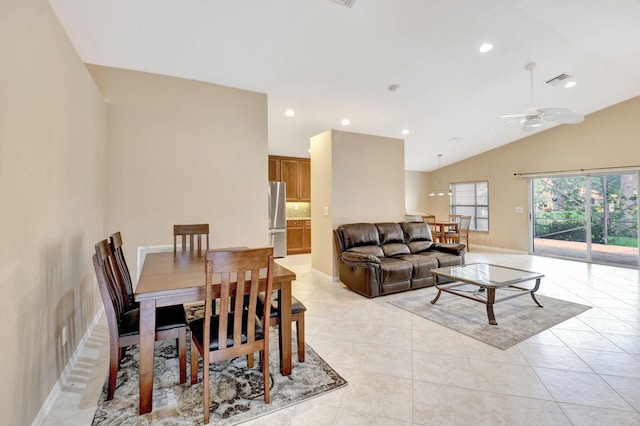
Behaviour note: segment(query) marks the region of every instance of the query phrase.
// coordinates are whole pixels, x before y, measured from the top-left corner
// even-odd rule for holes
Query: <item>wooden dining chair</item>
[[[445,237],[447,241],[453,243],[461,243],[464,241],[467,251],[469,251],[469,245],[468,240],[470,225],[472,217],[461,215],[460,222],[455,232],[449,232],[445,233]]]
[[[215,250],[206,252],[206,281],[204,317],[190,322],[191,336],[191,384],[197,383],[198,361],[198,353],[203,358],[204,423],[208,425],[210,418],[209,364],[245,355],[253,356],[254,352],[260,352],[260,363],[263,375],[264,403],[270,403],[269,363],[269,327],[262,323],[261,318],[270,318],[271,303],[262,303],[262,309],[258,312],[258,296],[260,289],[261,272],[265,283],[263,291],[271,295],[273,283],[273,247],[242,250]],[[219,313],[214,315],[212,305],[217,301],[212,297],[219,291]],[[231,297],[234,301],[231,306]]]
[[[434,215],[424,215],[426,216],[422,216],[424,222],[428,224],[430,228],[435,242],[435,239],[437,231],[435,223],[436,223],[436,216]]]
[[[133,286],[129,270],[125,258],[122,246],[122,238],[120,232],[116,232],[110,236],[110,246],[116,261],[121,278],[124,285],[123,289],[126,295],[126,298],[128,302],[127,309],[140,307],[134,299],[134,295]]]
[[[291,308],[291,314],[292,323],[295,323],[296,327],[297,346],[298,358],[299,362],[305,362],[305,326],[304,317],[307,309],[304,304],[294,297],[292,295]],[[279,325],[280,314],[279,309],[279,304],[275,293],[272,293],[271,302],[271,313],[269,321],[269,326],[275,326]],[[258,301],[260,306],[265,300],[265,293],[260,293]]]
[[[103,240],[95,245],[96,253],[93,257],[94,267],[107,319],[109,334],[109,347],[110,359],[107,392],[107,400],[113,399],[115,389],[117,374],[121,360],[124,355],[126,347],[139,344],[140,339],[139,330],[140,310],[137,308],[127,309],[127,296],[122,290],[124,283],[122,283],[116,260],[108,240]],[[180,383],[186,383],[186,337],[187,323],[184,310],[158,308],[156,312],[156,326],[155,341],[175,339],[179,356]]]
[[[174,253],[177,253],[177,243],[178,237],[181,237],[181,252],[195,252],[199,253],[203,250],[202,243],[203,237],[205,240],[205,250],[209,250],[209,224],[188,224],[184,225],[174,225]]]

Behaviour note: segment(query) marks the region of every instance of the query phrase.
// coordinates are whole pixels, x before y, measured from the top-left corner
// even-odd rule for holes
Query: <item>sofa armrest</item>
[[[346,251],[341,253],[340,258],[347,263],[356,263],[360,264],[365,263],[371,263],[380,264],[380,260],[377,256],[369,254],[358,253]]]
[[[441,252],[456,255],[460,255],[464,253],[467,247],[463,244],[445,243],[437,243],[432,246],[432,250],[440,251]]]

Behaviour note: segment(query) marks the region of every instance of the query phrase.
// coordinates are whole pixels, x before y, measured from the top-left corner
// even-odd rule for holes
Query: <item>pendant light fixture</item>
[[[451,195],[451,193],[450,188],[446,193],[443,187],[443,182],[440,176],[438,179],[438,184],[437,189],[433,190],[429,193],[429,196],[438,196]],[[442,154],[438,154],[438,170],[440,170],[442,166]]]

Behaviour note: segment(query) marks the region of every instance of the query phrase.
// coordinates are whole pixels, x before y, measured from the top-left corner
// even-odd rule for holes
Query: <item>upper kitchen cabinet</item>
[[[284,181],[286,184],[286,201],[293,202],[308,202],[311,200],[310,181],[310,160],[305,158],[269,156],[269,181]]]

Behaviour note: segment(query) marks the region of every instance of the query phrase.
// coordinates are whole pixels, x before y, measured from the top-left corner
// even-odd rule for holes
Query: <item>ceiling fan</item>
[[[566,124],[576,124],[584,121],[584,117],[577,113],[573,109],[562,107],[545,107],[543,108],[530,108],[526,113],[518,114],[504,115],[499,117],[507,119],[505,124],[517,121],[521,123],[522,130],[526,132],[534,131],[541,127],[546,122],[554,122]],[[532,62],[525,65],[525,70],[529,71],[530,75],[531,89],[531,97],[533,101],[533,71],[537,64]]]

